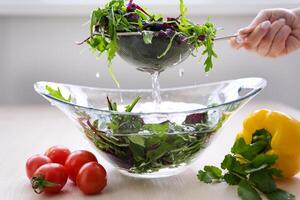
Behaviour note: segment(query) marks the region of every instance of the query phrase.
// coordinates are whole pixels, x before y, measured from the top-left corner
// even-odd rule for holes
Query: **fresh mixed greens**
[[[187,116],[183,124],[179,125],[169,121],[158,123],[145,123],[143,119],[138,115],[130,113],[141,97],[136,98],[133,103],[125,107],[125,111],[129,114],[113,113],[118,110],[118,104],[107,97],[108,107],[112,112],[110,120],[92,119],[84,117],[78,120],[83,128],[86,135],[95,145],[99,149],[107,153],[108,157],[113,160],[120,167],[130,172],[139,174],[155,172],[165,168],[172,168],[184,165],[194,158],[196,154],[200,152],[205,147],[209,138],[220,126],[211,126],[208,121],[207,113],[197,113]],[[227,117],[223,117],[217,124],[222,124]]]
[[[181,44],[190,44],[197,52],[201,47],[205,47],[201,54],[207,56],[204,63],[206,72],[212,69],[213,65],[212,59],[217,56],[213,49],[214,39],[216,35],[216,30],[211,22],[208,21],[201,25],[196,24],[186,18],[187,9],[184,5],[183,0],[180,0],[180,14],[177,18],[169,17],[165,19],[160,15],[151,14],[144,8],[136,4],[131,0],[126,4],[125,0],[112,0],[102,8],[95,9],[91,14],[90,25],[90,37],[85,40],[94,52],[101,54],[105,52],[109,63],[109,71],[111,74],[113,79],[116,80],[111,67],[111,63],[118,49],[118,33],[138,32],[143,34],[143,39],[146,44],[150,44],[153,37],[165,38],[169,38],[169,44],[167,48],[158,58],[159,59],[166,55],[174,42]]]
[[[281,171],[276,168],[272,167],[278,158],[275,154],[266,154],[270,149],[271,135],[264,129],[255,132],[251,144],[247,144],[243,138],[238,138],[231,149],[231,154],[226,155],[221,165],[221,169],[214,166],[205,166],[204,169],[199,171],[197,176],[200,181],[207,183],[214,183],[225,182],[231,185],[238,185],[238,195],[243,200],[261,200],[261,193],[268,199],[273,200],[294,200],[295,196],[277,187],[273,177],[281,177]],[[225,169],[225,173],[221,172]]]

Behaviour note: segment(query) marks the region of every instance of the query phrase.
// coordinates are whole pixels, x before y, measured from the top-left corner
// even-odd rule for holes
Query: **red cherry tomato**
[[[44,155],[35,155],[31,157],[27,160],[26,165],[26,173],[28,178],[31,179],[36,170],[41,166],[48,163],[52,163],[51,159]]]
[[[76,180],[76,177],[81,167],[86,163],[95,161],[96,163],[97,161],[96,157],[91,153],[91,152],[83,150],[79,150],[71,153],[68,157],[65,163],[65,167],[68,173],[70,180],[72,180],[75,184]]]
[[[56,163],[50,163],[48,164],[42,165],[34,174],[31,181],[34,191],[39,194],[43,192],[50,193],[59,193],[66,183],[68,178],[67,172],[65,170],[64,166]]]
[[[45,153],[45,155],[49,157],[52,161],[52,162],[64,165],[65,163],[65,161],[70,154],[71,153],[69,149],[63,146],[57,145],[49,148]]]
[[[83,193],[91,195],[92,194],[97,194],[101,192],[107,184],[106,171],[103,166],[96,162],[91,162],[84,164],[79,171],[79,172],[76,179],[76,183],[78,187]]]

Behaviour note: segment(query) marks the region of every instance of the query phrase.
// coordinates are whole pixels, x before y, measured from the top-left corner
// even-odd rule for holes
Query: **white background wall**
[[[45,101],[34,92],[32,86],[35,81],[43,80],[102,87],[115,87],[107,72],[105,56],[99,59],[90,53],[86,46],[76,46],[74,42],[84,38],[87,34],[88,26],[82,26],[88,19],[88,15],[73,16],[37,15],[5,15],[0,16],[0,105],[11,105],[22,104],[45,103]],[[279,101],[289,104],[300,109],[300,51],[286,57],[277,59],[266,59],[245,51],[237,51],[230,48],[227,42],[217,42],[215,47],[219,57],[215,62],[215,66],[209,76],[205,76],[201,62],[198,62],[198,58],[191,58],[182,64],[163,73],[160,79],[162,87],[179,86],[238,78],[242,77],[259,76],[268,79],[268,86],[258,98]],[[137,71],[131,66],[118,58],[116,58],[113,64],[118,78],[123,88],[147,88],[151,87],[150,77],[146,74]],[[248,24],[255,14],[240,15],[220,14],[216,15],[212,14],[212,21],[218,26],[226,28],[219,35],[232,34],[239,28]],[[191,19],[201,22],[207,17],[193,15]],[[180,78],[177,71],[181,68],[185,69],[184,77]],[[100,78],[96,79],[96,72],[100,72]]]

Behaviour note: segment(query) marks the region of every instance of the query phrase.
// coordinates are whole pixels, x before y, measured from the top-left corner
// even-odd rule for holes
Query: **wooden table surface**
[[[90,145],[84,137],[84,136],[65,115],[55,108],[50,106],[12,107],[0,107],[0,132],[1,136],[0,143],[0,195],[0,199],[32,200],[39,199],[91,199],[112,200],[116,199],[129,200],[138,200],[145,199],[154,200],[166,199],[179,200],[183,199],[187,200],[192,199],[210,200],[214,199],[231,200],[239,199],[237,195],[236,188],[225,184],[209,185],[198,182],[196,176],[198,170],[207,164],[218,165],[229,151],[236,134],[241,128],[241,123],[244,117],[251,112],[257,109],[266,108],[277,110],[287,113],[300,120],[300,110],[279,103],[271,102],[254,102],[245,106],[234,116],[230,120],[208,148],[203,153],[196,162],[191,165],[186,171],[176,176],[160,179],[145,180],[132,178],[121,175],[98,155],[97,158],[106,168],[108,172],[108,185],[105,189],[102,194],[94,196],[84,196],[69,180],[61,194],[52,196],[42,195],[36,195],[32,190],[25,174],[25,163],[27,158],[34,154],[43,153],[49,146],[60,144],[67,146],[72,150],[86,149],[98,154]],[[292,179],[278,182],[279,186],[296,195],[297,199],[300,198],[300,174]]]

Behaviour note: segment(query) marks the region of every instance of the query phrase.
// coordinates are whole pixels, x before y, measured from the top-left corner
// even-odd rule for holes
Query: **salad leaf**
[[[134,143],[143,147],[145,147],[145,139],[144,141],[143,137],[137,136],[130,136],[129,139],[132,143]]]
[[[115,83],[118,88],[120,88],[120,84],[117,78],[118,77],[116,77],[111,64],[109,64],[108,71],[109,69],[109,73],[111,77]]]
[[[183,0],[180,0],[180,16],[181,18],[185,18],[186,12],[187,14],[187,9],[184,4]]]
[[[154,36],[154,32],[152,31],[143,31],[143,39],[146,45],[147,44],[151,44],[152,42],[152,40]]]
[[[159,56],[158,55],[158,59],[160,59],[166,55],[168,53],[172,46],[174,40],[177,35],[177,33],[175,33],[170,40],[170,41],[165,51]]]
[[[135,106],[140,100],[142,98],[139,96],[132,102],[133,103],[125,107],[125,109],[126,107],[125,112],[131,112]]]
[[[56,88],[58,89],[55,89],[47,85],[46,84],[46,89],[50,94],[52,96],[60,100],[67,102],[71,102],[71,95],[68,96],[68,98],[66,98],[63,96],[59,87]]]
[[[169,128],[169,124],[167,123],[163,123],[165,124],[146,124],[143,126],[145,130],[147,130],[157,134],[163,134],[167,132],[168,132]]]

